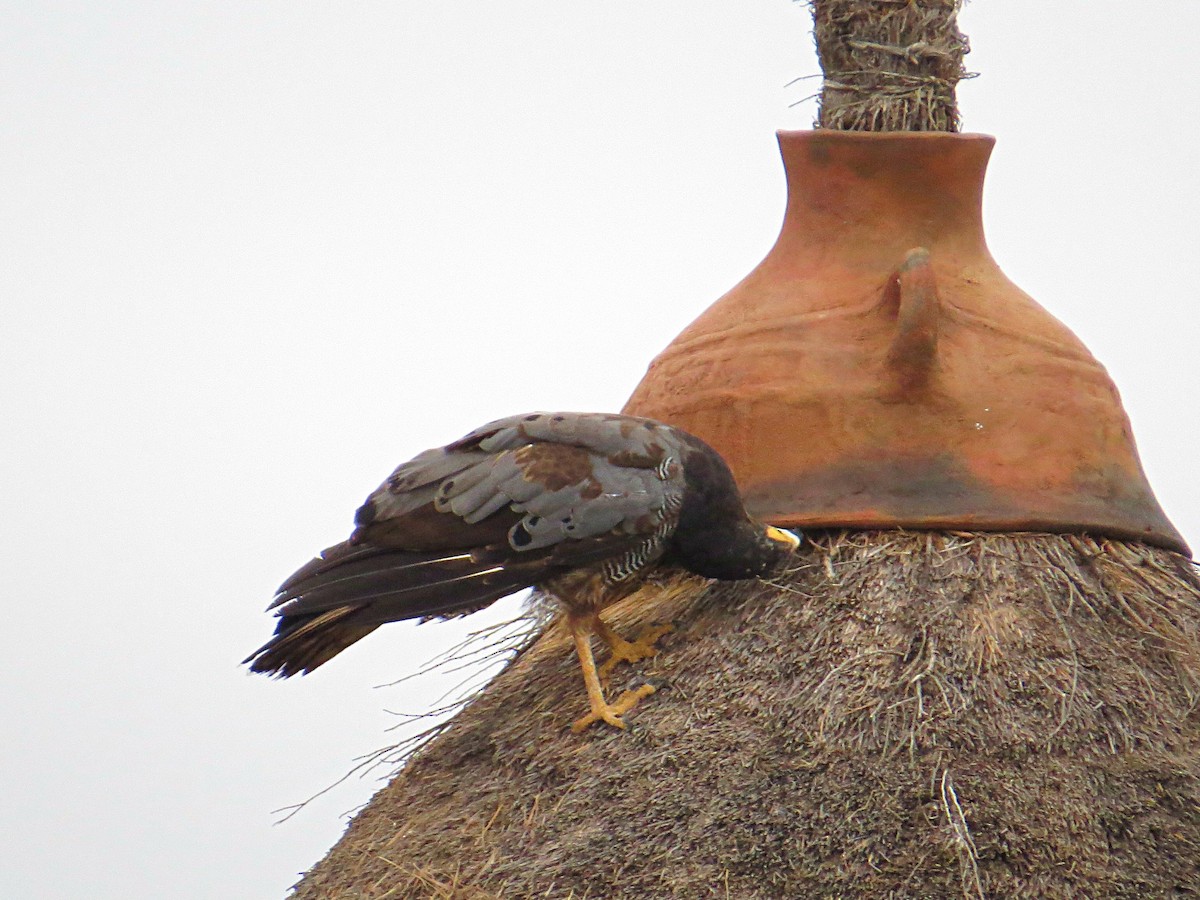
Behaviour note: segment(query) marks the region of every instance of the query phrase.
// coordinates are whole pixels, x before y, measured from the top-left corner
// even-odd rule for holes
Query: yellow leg
[[[626,691],[611,705],[606,702],[590,645],[590,630],[584,623],[572,618],[570,624],[585,683],[591,711],[572,725],[572,731],[580,733],[598,720],[623,730],[626,726],[621,716],[632,709],[644,698],[655,692],[655,687],[647,684],[634,690]]]
[[[643,630],[635,640],[631,642],[624,639],[596,615],[593,626],[595,632],[610,648],[610,658],[599,668],[598,673],[601,683],[606,686],[613,669],[622,661],[632,663],[655,656],[659,651],[656,644],[659,638],[673,630],[673,626],[669,624],[661,624],[650,626]]]

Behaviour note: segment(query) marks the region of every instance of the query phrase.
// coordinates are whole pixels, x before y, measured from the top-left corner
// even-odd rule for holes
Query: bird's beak
[[[801,545],[801,540],[800,536],[791,531],[767,525],[765,529],[766,536],[771,540],[786,545],[790,551],[796,549]]]

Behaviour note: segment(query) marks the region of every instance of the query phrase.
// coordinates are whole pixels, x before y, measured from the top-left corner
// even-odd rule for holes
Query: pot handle
[[[940,310],[935,277],[930,261],[930,254],[926,248],[920,247],[908,251],[903,262],[888,283],[885,296],[891,295],[897,307],[896,331],[887,353],[886,364],[895,374],[900,390],[905,394],[921,391],[927,387],[936,366]]]

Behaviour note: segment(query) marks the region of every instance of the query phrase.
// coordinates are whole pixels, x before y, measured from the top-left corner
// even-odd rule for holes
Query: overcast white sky
[[[446,685],[431,678],[377,691],[462,635],[462,625],[385,628],[310,678],[278,683],[246,675],[236,663],[271,631],[263,609],[278,582],[317,550],[346,536],[354,508],[395,464],[495,416],[532,409],[619,409],[656,351],[765,255],[779,226],[785,195],[773,130],[810,125],[816,82],[785,83],[816,71],[806,7],[784,0],[620,0],[613,2],[414,0],[348,3],[0,1],[0,413],[4,430],[0,490],[5,625],[1,685],[0,896],[28,898],[262,898],[279,896],[342,832],[341,814],[366,799],[379,783],[351,781],[278,828],[270,811],[325,787],[364,753],[391,742],[389,710],[427,709]],[[1082,336],[1121,388],[1151,481],[1175,525],[1200,548],[1200,487],[1195,480],[1200,156],[1194,37],[1200,30],[1200,2],[977,0],[962,15],[978,77],[959,88],[966,129],[998,135],[984,205],[991,250],[1008,275]]]

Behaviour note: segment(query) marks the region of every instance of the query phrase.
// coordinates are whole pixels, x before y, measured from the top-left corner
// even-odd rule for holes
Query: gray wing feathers
[[[441,482],[434,495],[435,508],[440,512],[450,512],[472,523],[485,517],[488,513],[484,512],[476,518],[473,514],[490,505],[489,501],[497,495],[498,481],[505,480],[518,472],[510,459],[497,459],[494,463],[490,457],[485,457],[483,461],[459,472],[454,477]],[[492,511],[501,508],[497,506]]]
[[[443,447],[426,451],[396,468],[386,481],[369,497],[376,507],[376,516],[381,519],[401,516],[434,501],[439,487],[448,479],[491,458],[488,454],[476,451],[470,452],[447,453]]]
[[[515,502],[522,502],[537,496],[539,485],[526,480],[511,451],[494,456],[486,456],[471,467],[442,482],[435,494],[435,508],[442,512],[452,512],[472,525],[502,508]]]
[[[635,417],[596,413],[560,413],[539,412],[499,419],[473,431],[450,446],[477,446],[486,452],[495,452],[518,447],[531,441],[545,441],[575,445],[606,455],[622,452],[629,452],[653,456],[664,447],[673,448],[678,442],[668,428],[656,422]]]
[[[399,515],[431,502],[439,512],[454,514],[473,525],[506,508],[525,515],[509,532],[509,544],[516,550],[535,550],[564,541],[593,538],[614,530],[631,535],[656,531],[677,507],[684,489],[681,467],[667,467],[663,460],[681,460],[685,448],[670,428],[652,421],[608,414],[534,413],[497,420],[474,431],[446,447],[427,451],[399,467],[372,497],[380,518]],[[534,443],[566,444],[589,451],[593,477],[552,490],[525,475],[517,457],[517,450]]]
[[[568,511],[575,527],[570,536],[581,537],[596,536],[617,528],[626,533],[652,531],[661,523],[667,503],[666,498],[675,486],[658,478],[652,470],[631,469],[614,465],[604,459],[597,459],[595,466],[597,480],[606,487],[604,492],[595,498],[577,498]]]
[[[614,464],[606,459],[598,459],[595,466],[596,474],[599,481],[606,486],[606,492],[594,500],[585,502],[584,514],[590,514],[592,508],[612,514],[619,514],[628,527],[623,530],[633,532],[636,520],[648,515],[654,518],[653,526],[660,524],[668,504],[668,495],[683,493],[683,479],[665,478],[654,469],[636,469]],[[635,530],[644,530],[643,525],[637,525]]]
[[[436,448],[424,452],[396,468],[385,483],[392,491],[401,492],[440,482],[444,479],[487,458],[487,454],[476,451],[448,453],[445,448]]]
[[[511,451],[505,451],[445,481],[436,493],[435,506],[440,511],[453,513],[474,524],[506,506],[525,516],[510,532],[510,545],[519,550],[539,549],[566,540],[581,540],[599,536],[615,529],[631,534],[655,530],[665,520],[668,493],[682,490],[682,485],[665,482],[655,470],[619,466],[600,456],[592,456],[593,477],[605,489],[597,496],[584,496],[585,482],[579,482],[549,492],[536,482],[526,480]]]

